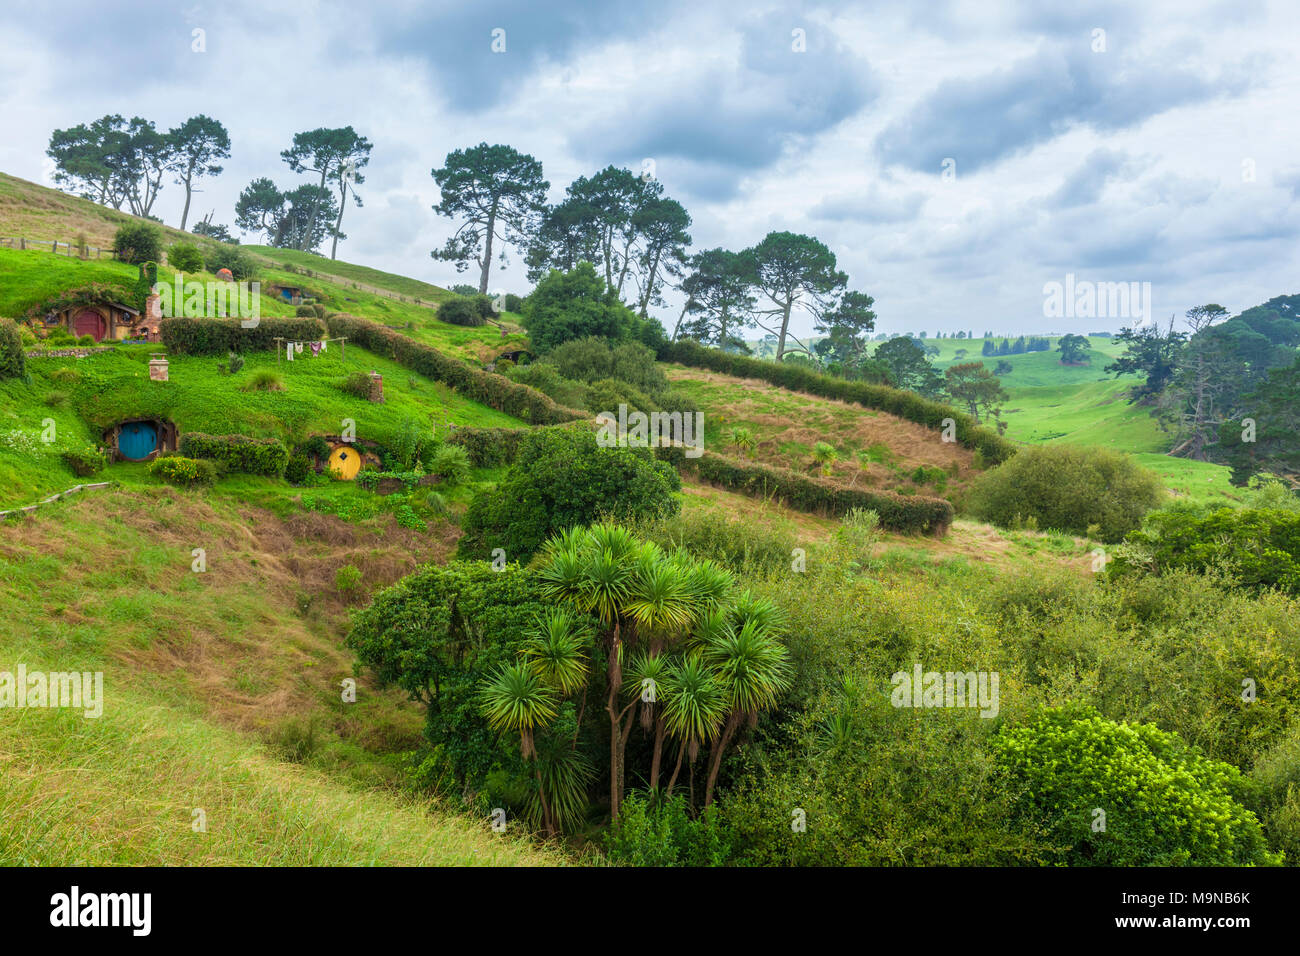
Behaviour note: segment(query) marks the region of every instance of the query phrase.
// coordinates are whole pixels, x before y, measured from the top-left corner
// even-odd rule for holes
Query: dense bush
[[[1144,515],[1159,505],[1164,493],[1157,475],[1137,465],[1130,457],[1109,449],[1080,447],[1062,444],[1036,446],[1023,449],[1011,460],[979,476],[969,490],[965,503],[974,516],[1007,528],[1027,519],[1034,519],[1039,529],[1086,535],[1094,524],[1101,530],[1094,535],[1107,542],[1116,542],[1139,525]]]
[[[316,473],[311,460],[306,454],[299,452],[291,455],[287,460],[283,477],[293,485],[306,485]]]
[[[284,445],[276,439],[254,439],[239,435],[218,436],[195,432],[188,432],[183,435],[180,442],[180,452],[189,457],[215,460],[221,463],[231,472],[278,477],[284,474],[288,460],[288,452]]]
[[[711,807],[695,818],[689,813],[686,798],[679,796],[659,799],[631,793],[620,807],[620,817],[605,836],[606,853],[611,862],[619,865],[665,867],[673,866],[708,867],[726,865],[730,852],[727,830],[720,823],[716,807]]]
[[[149,465],[149,473],[168,483],[184,487],[214,484],[217,476],[216,470],[211,462],[175,455],[168,455],[156,459]]]
[[[431,786],[459,792],[483,791],[489,774],[504,771],[507,777],[519,777],[518,740],[493,732],[479,714],[478,697],[483,676],[514,659],[547,606],[532,575],[511,564],[496,572],[489,563],[455,562],[445,565],[427,564],[375,596],[372,604],[355,615],[346,642],[383,685],[396,685],[427,706],[427,735],[434,749],[421,773]]]
[[[648,449],[606,448],[598,445],[596,435],[584,426],[531,430],[520,443],[516,461],[500,484],[477,495],[467,511],[459,553],[463,557],[489,557],[494,548],[503,548],[510,560],[528,560],[550,536],[573,527],[589,525],[605,516],[616,520],[667,517],[681,510],[673,493],[681,488],[680,478],[669,463],[656,461]]]
[[[450,487],[460,484],[468,477],[471,466],[470,457],[466,448],[457,444],[444,443],[433,453],[429,471],[440,477],[443,484]]]
[[[758,379],[788,389],[859,404],[865,407],[880,410],[934,429],[942,429],[945,418],[954,420],[956,440],[967,447],[980,451],[985,461],[994,464],[1006,461],[1016,453],[1016,445],[978,424],[969,416],[946,405],[926,399],[912,392],[869,383],[845,381],[788,362],[775,363],[704,347],[689,339],[658,347],[658,359],[737,376]]]
[[[584,404],[593,414],[609,413],[617,418],[620,405],[627,405],[629,414],[633,411],[640,411],[647,414],[658,410],[658,405],[647,395],[628,383],[607,377],[595,382],[587,388]]]
[[[1176,569],[1225,571],[1247,588],[1276,588],[1292,594],[1300,594],[1300,512],[1271,509],[1238,509],[1226,507],[1207,513],[1172,510],[1150,514],[1140,529],[1128,534],[1110,566],[1111,574],[1125,574],[1137,569],[1162,575]]]
[[[544,354],[570,340],[596,336],[617,341],[638,341],[655,348],[664,340],[663,330],[657,321],[641,319],[621,302],[590,263],[583,262],[567,274],[554,269],[541,280],[525,302],[522,319],[533,347]]]
[[[994,742],[995,753],[1014,781],[1025,788],[1021,811],[1042,824],[1056,842],[1065,847],[1061,861],[1072,865],[1124,866],[1251,865],[1281,862],[1269,852],[1257,818],[1238,802],[1248,789],[1236,767],[1206,758],[1179,738],[1150,724],[1129,725],[1106,720],[1088,706],[1048,709],[1027,725],[1004,730]],[[1104,830],[1094,825],[1104,818]]]
[[[160,261],[162,249],[162,233],[156,226],[148,223],[127,223],[116,230],[113,242],[113,249],[115,256],[119,261],[130,264]]]
[[[555,424],[585,418],[582,413],[562,407],[538,391],[515,383],[503,376],[472,368],[465,363],[376,323],[346,315],[333,315],[327,319],[332,336],[346,336],[360,347],[392,359],[405,367],[455,387],[462,398],[478,402],[533,424]]]
[[[368,373],[359,370],[351,373],[343,379],[339,386],[343,392],[357,398],[368,399],[370,395],[371,383]]]
[[[574,409],[585,408],[589,389],[584,383],[564,378],[552,364],[537,362],[507,369],[501,372],[512,381],[527,386],[544,393],[560,405]],[[498,371],[502,368],[498,363]]]
[[[797,510],[840,516],[856,509],[876,511],[882,528],[903,533],[944,534],[951,525],[954,515],[952,504],[942,499],[919,496],[905,496],[885,491],[875,492],[850,488],[784,469],[739,461],[707,452],[697,458],[687,458],[680,446],[656,449],[659,457],[673,462],[678,468],[691,471],[704,481],[763,500],[774,496]]]
[[[437,318],[441,321],[456,325],[472,327],[486,325],[486,320],[475,300],[460,296],[443,301],[439,306],[437,312]]]
[[[495,467],[514,463],[521,440],[529,434],[529,430],[518,428],[494,428],[456,427],[447,439],[447,444],[465,448],[472,465],[476,467]]]
[[[654,350],[638,342],[613,343],[600,337],[590,337],[566,342],[546,354],[545,362],[555,367],[564,378],[590,383],[610,378],[625,382],[650,395],[656,395],[667,389],[667,378],[656,362]]]
[[[0,379],[9,378],[22,378],[26,375],[25,358],[22,338],[16,325],[12,320],[0,317]]]
[[[62,456],[64,462],[77,477],[87,477],[102,471],[108,464],[107,454],[100,448],[92,444],[66,450]]]
[[[204,251],[204,261],[207,271],[214,273],[223,268],[229,269],[235,281],[255,280],[258,272],[258,264],[251,254],[236,245],[221,243],[208,246]]]
[[[261,317],[256,328],[242,328],[238,319],[198,318],[176,316],[162,319],[160,325],[161,340],[169,351],[179,355],[225,355],[230,352],[244,352],[276,349],[275,337],[295,341],[313,341],[325,337],[325,328],[319,319],[303,317]]]
[[[684,548],[697,557],[709,559],[735,571],[784,571],[791,567],[794,550],[798,543],[794,536],[765,522],[728,517],[718,512],[692,509],[669,518],[634,523],[633,527],[638,537],[655,543],[669,551]]]
[[[183,242],[178,242],[169,247],[167,255],[168,263],[173,269],[185,273],[192,273],[201,271],[204,267],[204,259],[201,251],[195,243]]]
[[[524,299],[516,294],[508,293],[505,297],[504,305],[506,311],[516,314],[520,314],[523,310],[524,306]]]

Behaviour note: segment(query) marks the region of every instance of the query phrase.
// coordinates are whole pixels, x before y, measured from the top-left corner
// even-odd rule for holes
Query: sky
[[[430,257],[457,225],[432,211],[439,194],[431,173],[450,151],[483,142],[508,144],[541,160],[554,202],[573,179],[612,164],[653,173],[692,215],[693,248],[746,248],[776,229],[812,234],[830,246],[853,288],[874,296],[880,331],[1032,333],[1114,330],[1217,301],[1234,313],[1300,288],[1300,5],[1291,0],[1055,2],[741,4],[694,0],[403,2],[193,3],[7,0],[0,8],[0,171],[50,185],[49,133],[111,113],[144,117],[167,129],[200,112],[223,121],[233,141],[224,174],[202,183],[192,211],[233,227],[235,199],[251,179],[267,175],[283,188],[306,182],[279,158],[298,130],[351,125],[374,144],[359,207],[345,212],[339,258],[444,285],[478,279]],[[1091,283],[1140,283],[1126,314],[1049,314],[1047,288],[1068,283],[1073,290]],[[521,252],[510,249],[508,266],[495,266],[489,289],[527,292]],[[178,226],[185,192],[168,183],[154,213]],[[791,328],[806,335],[812,318],[800,313]],[[657,313],[671,327],[677,306]]]

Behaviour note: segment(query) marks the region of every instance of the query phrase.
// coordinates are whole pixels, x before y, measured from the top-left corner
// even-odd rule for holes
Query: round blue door
[[[158,448],[158,434],[156,425],[151,422],[131,422],[123,425],[119,434],[118,448],[123,457],[132,460],[142,460]]]

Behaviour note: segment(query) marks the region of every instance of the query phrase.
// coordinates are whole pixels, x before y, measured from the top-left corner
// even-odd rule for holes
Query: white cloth
[[[301,354],[303,350],[303,343],[297,341],[294,345],[294,349],[297,354]]]

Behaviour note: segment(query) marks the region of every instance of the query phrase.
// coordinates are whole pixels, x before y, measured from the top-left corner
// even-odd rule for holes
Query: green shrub
[[[362,576],[361,570],[352,565],[345,565],[336,571],[334,580],[336,589],[343,594],[347,594],[355,590],[360,583]]]
[[[295,316],[313,318],[317,316],[315,308],[309,304],[301,304],[295,307]]]
[[[982,454],[982,460],[992,464],[1004,462],[1016,454],[1017,446],[996,433],[980,426],[969,416],[946,405],[926,399],[913,392],[870,383],[845,381],[789,362],[777,363],[704,347],[690,340],[680,340],[674,343],[658,346],[657,353],[660,361],[673,362],[741,377],[758,379],[785,388],[848,402],[883,411],[936,430],[943,428],[945,418],[954,421],[956,441]]]
[[[315,475],[315,470],[309,457],[301,453],[295,453],[288,458],[283,476],[289,483],[300,486],[308,483]]]
[[[194,458],[209,459],[221,462],[231,472],[278,477],[284,474],[288,460],[288,451],[280,441],[273,439],[254,439],[239,435],[218,436],[195,432],[188,432],[183,435],[180,442],[180,453]]]
[[[460,556],[488,558],[494,548],[503,548],[511,560],[525,560],[533,555],[549,537],[571,527],[588,525],[605,516],[617,520],[666,517],[678,513],[680,505],[673,493],[681,488],[680,478],[667,462],[656,462],[648,449],[606,448],[598,445],[595,433],[584,427],[531,430],[521,442],[516,461],[500,484],[475,496],[464,520],[465,534],[460,540]]]
[[[160,325],[161,342],[172,353],[182,355],[225,355],[231,352],[270,351],[276,348],[275,338],[301,342],[323,339],[327,333],[320,319],[303,317],[274,317],[262,316],[256,328],[243,328],[238,319],[204,318],[175,316],[162,319]]]
[[[76,339],[76,345],[80,347],[92,347],[96,345],[96,341],[92,335],[87,334],[81,336]]]
[[[522,313],[524,306],[524,299],[516,294],[506,293],[504,305],[506,311],[516,314]]]
[[[363,371],[356,371],[349,374],[339,385],[340,389],[345,393],[361,399],[368,399],[370,395],[370,382],[369,375]]]
[[[634,524],[633,529],[637,537],[654,542],[669,551],[684,548],[697,557],[713,560],[735,571],[788,571],[791,566],[793,551],[798,543],[793,535],[764,522],[729,517],[717,512],[692,509],[665,519]]]
[[[21,336],[15,322],[6,318],[0,318],[0,379],[9,378],[22,378],[26,376],[25,354]]]
[[[647,395],[628,383],[609,378],[596,381],[588,387],[584,402],[587,409],[594,414],[608,413],[618,417],[620,405],[627,405],[629,414],[633,411],[640,411],[647,414],[658,410],[658,406]]]
[[[505,375],[512,381],[535,389],[547,395],[560,405],[572,408],[585,408],[589,388],[584,383],[564,378],[553,365],[543,362],[503,369],[501,363],[496,364],[498,372]]]
[[[699,458],[687,458],[681,447],[667,447],[656,450],[658,457],[672,462],[680,469],[690,471],[706,482],[760,499],[776,498],[798,510],[839,517],[856,508],[877,512],[882,529],[911,534],[925,533],[939,535],[945,533],[953,521],[954,511],[951,503],[943,499],[920,496],[904,496],[885,491],[875,492],[851,488],[785,469],[744,462],[706,452]]]
[[[251,255],[236,245],[220,243],[207,247],[204,251],[204,261],[207,271],[214,273],[223,268],[229,269],[235,282],[255,279],[258,272],[258,263]]]
[[[710,807],[694,819],[688,811],[686,799],[680,795],[658,799],[631,792],[620,806],[620,817],[605,835],[605,849],[610,862],[619,865],[665,867],[714,867],[726,865],[730,854],[729,836],[719,821],[717,807]]]
[[[1139,526],[1144,515],[1159,505],[1164,493],[1158,477],[1123,454],[1105,448],[1087,448],[1061,444],[1023,448],[1013,459],[979,476],[969,490],[966,501],[972,515],[1003,527],[1012,527],[1017,520],[1035,518],[1038,528],[1085,536],[1092,524],[1099,527],[1101,540],[1114,543]]]
[[[80,371],[76,368],[64,366],[54,369],[49,374],[50,380],[63,384],[73,384],[80,381],[82,377]]]
[[[162,248],[162,232],[155,226],[148,223],[127,223],[116,230],[113,242],[113,249],[115,256],[119,261],[130,264],[138,264],[151,261],[156,262],[161,258]]]
[[[1238,802],[1249,790],[1236,767],[1208,759],[1177,736],[1150,724],[1124,724],[1103,719],[1092,707],[1074,705],[1042,712],[1028,725],[1006,729],[994,740],[994,751],[1016,786],[1023,786],[1022,813],[1043,825],[1064,849],[1060,861],[1069,865],[1120,866],[1251,865],[1279,863],[1279,857],[1269,852],[1257,818]]]
[[[93,445],[86,445],[66,450],[62,456],[64,463],[79,477],[87,477],[102,471],[108,464],[107,454],[100,448]]]
[[[514,428],[492,428],[456,427],[446,441],[446,445],[463,447],[468,454],[471,464],[476,467],[494,467],[511,464],[515,460],[521,440],[530,432],[526,429]]]
[[[564,378],[591,383],[604,379],[616,379],[652,396],[667,390],[667,377],[656,363],[654,350],[638,342],[611,343],[608,339],[593,336],[565,342],[549,352],[544,359],[546,363],[554,366]]]
[[[281,375],[273,369],[265,368],[254,371],[241,387],[241,391],[284,391],[285,387]]]
[[[587,417],[574,409],[563,408],[538,391],[513,382],[503,376],[472,368],[464,362],[445,355],[439,351],[371,321],[347,315],[332,315],[327,319],[331,335],[345,336],[360,347],[392,359],[407,368],[454,387],[461,397],[493,408],[532,424],[557,424]]]
[[[192,273],[201,271],[204,267],[204,260],[203,255],[197,245],[187,242],[177,242],[168,249],[168,263],[173,269],[185,273]]]
[[[429,470],[441,478],[443,484],[452,487],[461,483],[468,477],[471,467],[470,458],[466,448],[460,445],[444,443],[434,453]]]
[[[168,455],[156,459],[149,465],[149,473],[168,483],[184,487],[214,484],[217,476],[216,470],[211,462],[175,455]]]
[[[462,297],[447,299],[438,306],[437,317],[440,321],[461,326],[481,326],[487,323],[475,300]]]
[[[1164,575],[1176,569],[1227,572],[1244,587],[1255,589],[1274,588],[1293,594],[1300,594],[1300,513],[1294,511],[1224,507],[1205,514],[1190,511],[1172,510],[1150,513],[1140,529],[1129,534],[1117,550],[1108,570],[1115,576],[1138,570]]]

